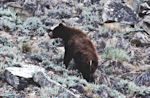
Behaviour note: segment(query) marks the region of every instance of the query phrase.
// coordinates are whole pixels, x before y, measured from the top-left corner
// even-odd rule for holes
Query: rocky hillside
[[[0,98],[72,98],[142,98],[150,98],[150,0],[0,0]],[[50,39],[48,35],[48,31],[57,24],[61,23],[77,28],[85,32],[92,41],[96,48],[98,53],[99,59],[98,67],[95,73],[95,83],[89,83],[83,78],[81,73],[76,69],[73,59],[69,66],[68,70],[63,63],[64,51],[63,41],[60,39]]]

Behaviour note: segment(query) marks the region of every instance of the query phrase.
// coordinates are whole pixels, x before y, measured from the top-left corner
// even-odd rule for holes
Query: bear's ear
[[[61,23],[58,25],[61,27],[65,26]]]

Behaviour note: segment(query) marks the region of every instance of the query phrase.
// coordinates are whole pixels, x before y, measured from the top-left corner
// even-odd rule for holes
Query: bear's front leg
[[[67,69],[67,66],[68,68],[69,63],[72,59],[72,53],[69,51],[65,50],[64,59],[64,63]]]

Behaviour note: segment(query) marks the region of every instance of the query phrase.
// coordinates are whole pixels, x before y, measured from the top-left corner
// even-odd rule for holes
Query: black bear
[[[83,77],[84,78],[89,82],[93,82],[94,80],[93,74],[97,68],[98,62],[98,56],[95,48],[91,41],[86,34],[84,34],[81,30],[73,28],[73,27],[66,26],[61,23],[51,31],[53,32],[48,35],[52,38],[59,38],[63,39],[65,48],[64,61],[64,63],[67,69],[69,63],[73,58],[75,62],[75,64],[77,69],[82,73]]]

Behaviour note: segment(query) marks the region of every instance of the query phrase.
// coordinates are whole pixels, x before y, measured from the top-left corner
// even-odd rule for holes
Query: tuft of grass
[[[122,93],[118,92],[118,91],[111,88],[106,85],[102,84],[100,85],[94,84],[90,84],[89,82],[88,86],[92,87],[93,89],[92,93],[93,92],[101,90],[99,91],[104,90],[108,93],[109,98],[110,97],[115,98],[126,98]],[[96,90],[95,88],[96,86]]]
[[[68,98],[69,97],[67,93],[62,91],[61,91],[60,87],[56,86],[52,87],[47,87],[41,88],[40,93],[40,98],[60,98],[60,97],[64,98]]]
[[[124,94],[129,94],[127,95],[133,96],[136,92],[137,95],[141,95],[145,96],[150,94],[150,88],[145,86],[137,86],[134,82],[126,80],[121,79],[119,78],[115,78],[115,79],[120,81],[116,82],[116,86],[115,84],[116,87],[115,88],[119,91]]]
[[[0,97],[3,98],[15,98],[16,96],[17,95],[7,92],[3,94],[0,94]]]
[[[107,59],[116,60],[122,61],[129,60],[129,56],[128,56],[126,51],[125,50],[116,48],[106,47],[103,54],[103,57]]]
[[[41,88],[40,91],[40,97],[43,98],[49,98],[53,96],[56,96],[58,93],[59,88],[57,87],[58,88],[53,88],[53,89],[49,87],[43,87],[45,88]]]

